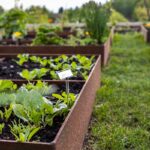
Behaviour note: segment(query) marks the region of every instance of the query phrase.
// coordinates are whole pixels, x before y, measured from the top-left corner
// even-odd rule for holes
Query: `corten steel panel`
[[[89,55],[94,54],[101,54],[101,51],[103,47],[103,45],[97,45],[93,46],[95,45],[87,46],[56,46],[52,45],[36,46],[12,46],[14,45],[10,46],[4,46],[0,45],[0,53],[8,54],[11,53],[15,54],[22,53],[39,54],[91,54]]]
[[[150,43],[150,29],[148,30],[147,28],[147,42]]]
[[[145,42],[148,42],[148,31],[142,24],[141,26],[141,30],[140,31],[144,38]],[[149,41],[150,43],[150,38]]]
[[[32,54],[46,54],[44,55],[53,54],[71,54],[69,55],[75,54],[79,54],[90,55],[94,54],[97,55],[101,55],[102,60],[101,61],[102,65],[106,65],[107,59],[109,57],[105,57],[105,53],[108,53],[110,50],[110,46],[105,47],[107,46],[104,45],[111,44],[111,42],[105,42],[107,43],[105,43],[101,45],[77,46],[55,46],[51,45],[47,46],[48,45],[42,46],[22,46],[24,45],[18,46],[4,46],[0,45],[0,54],[6,55],[9,54],[27,53]],[[109,41],[110,39],[110,37],[109,37],[107,41]],[[112,41],[112,35],[111,37],[111,41]]]
[[[107,65],[110,54],[111,46],[111,42],[112,40],[111,35],[105,43],[104,46],[103,62],[103,66]]]
[[[95,99],[96,92],[97,90],[100,86],[100,59],[101,61],[100,56],[99,56],[94,67],[91,72],[88,79],[84,85],[75,103],[71,109],[68,115],[59,131],[56,136],[53,142],[49,143],[38,143],[34,142],[18,143],[14,141],[7,141],[1,140],[0,143],[0,150],[81,150],[84,139],[85,134],[87,130],[92,111]]]
[[[55,141],[56,143],[56,150],[80,150],[82,147],[84,139],[85,134],[87,130],[93,108],[94,103],[97,89],[100,87],[100,58],[99,58],[96,64],[95,68],[93,68],[92,72],[89,77],[89,78],[86,82],[76,103],[72,109],[65,122],[60,131],[56,137]]]

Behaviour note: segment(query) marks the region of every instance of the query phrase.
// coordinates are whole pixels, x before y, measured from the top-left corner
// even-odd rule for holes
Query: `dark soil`
[[[46,127],[39,130],[36,135],[33,136],[31,140],[33,143],[33,141],[40,142],[52,142],[54,139],[59,130],[65,119],[65,116],[58,116],[56,117],[55,117],[53,121],[53,125],[51,127],[47,126]],[[3,132],[4,133],[0,134],[0,140],[15,140],[15,137],[11,134],[9,125],[12,125],[12,121],[14,121],[15,120],[18,124],[19,122],[25,125],[27,125],[28,124],[19,119],[15,116],[12,114],[8,121],[8,122],[3,121],[5,120],[0,119],[0,123],[5,123],[5,129],[4,127]],[[79,94],[80,91],[83,85],[83,83],[70,83],[70,92],[71,92],[75,94]],[[58,89],[57,93],[60,94],[64,91],[65,91],[65,84],[63,84],[59,86],[59,91]],[[0,109],[3,113],[4,112],[4,108],[0,107]],[[50,95],[49,97],[51,97]]]
[[[44,67],[42,66],[38,63],[34,63],[29,60],[29,61],[24,63],[22,66],[18,65],[15,61],[18,59],[16,58],[13,59],[9,58],[1,58],[0,61],[0,79],[24,79],[18,74],[23,71],[22,70],[26,69],[30,71],[32,71],[34,69],[46,68],[50,69],[49,65]],[[84,79],[81,74],[82,69],[81,71],[80,69],[80,71],[78,71],[77,77],[71,77],[70,80],[84,80]],[[45,80],[54,80],[50,75],[49,71],[48,71],[45,76],[44,76],[40,79]],[[54,70],[57,71],[61,71],[59,70]],[[71,63],[70,61],[69,63]],[[90,72],[89,70],[88,72]]]

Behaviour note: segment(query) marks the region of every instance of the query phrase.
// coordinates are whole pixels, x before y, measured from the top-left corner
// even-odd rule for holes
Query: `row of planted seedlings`
[[[99,82],[100,72],[100,56],[94,56],[72,55],[69,56],[65,55],[44,55],[46,56],[39,55],[20,54],[16,55],[1,55],[0,62],[0,134],[0,148],[7,150],[20,150],[31,149],[35,150],[35,148],[44,150],[51,149],[64,150],[71,149],[75,150],[81,148],[92,110],[95,97],[95,93],[100,84]]]

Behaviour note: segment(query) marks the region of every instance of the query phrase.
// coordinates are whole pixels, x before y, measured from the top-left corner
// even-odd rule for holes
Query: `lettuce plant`
[[[36,76],[36,70],[29,71],[26,69],[25,69],[20,73],[19,74],[21,77],[26,79],[27,80],[33,80]]]
[[[27,80],[32,80],[36,78],[40,79],[42,77],[46,75],[46,74],[49,70],[50,69],[42,68],[40,69],[35,69],[31,71],[29,71],[26,69],[25,69],[20,73],[19,73],[21,77],[26,79]]]
[[[76,95],[72,93],[66,94],[68,93],[64,92],[60,95],[61,94],[52,94],[52,96],[56,98],[61,101],[63,101],[66,105],[67,103],[67,105],[70,109],[73,104],[76,98]]]
[[[17,58],[20,60],[16,61],[17,64],[21,66],[26,62],[28,62],[29,58],[29,54],[19,54],[18,53]]]
[[[35,90],[42,94],[43,95],[49,95],[57,91],[58,87],[55,85],[48,85],[48,83],[40,81],[39,79],[36,84],[32,83],[28,82],[30,83],[24,84],[22,85],[20,89],[21,90],[26,89],[24,90],[32,91],[30,90]]]
[[[5,92],[9,90],[11,91],[16,90],[17,87],[18,86],[11,81],[9,80],[0,80],[0,92]]]

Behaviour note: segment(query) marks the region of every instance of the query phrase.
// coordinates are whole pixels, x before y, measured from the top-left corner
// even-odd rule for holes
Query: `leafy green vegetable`
[[[49,85],[45,82],[43,82],[39,80],[38,80],[36,84],[33,83],[23,84],[20,89],[22,90],[24,88],[30,91],[31,90],[35,90],[42,94],[43,95],[49,95],[57,91],[58,87],[55,85]]]
[[[47,66],[48,62],[49,62],[48,59],[44,58],[42,59],[40,59],[39,62],[41,65],[41,66],[45,66],[43,67]]]
[[[8,93],[1,93],[0,96],[0,107],[7,106],[8,106],[12,103],[15,102],[16,98],[16,96],[13,92],[12,94]]]
[[[37,32],[36,38],[34,39],[32,44],[35,45],[52,45],[50,44],[60,45],[64,43],[64,40],[60,37],[57,35],[57,33],[60,29],[57,27],[58,28],[54,27],[50,27],[45,25],[46,26],[40,26]]]
[[[43,68],[39,69],[35,69],[31,71],[29,71],[26,69],[25,69],[20,73],[19,73],[21,77],[26,79],[27,80],[32,80],[36,78],[40,79],[42,77],[49,71],[49,69]]]
[[[37,63],[39,62],[40,57],[34,56],[30,56],[30,58],[29,58],[32,62]]]
[[[20,60],[16,61],[17,64],[21,66],[26,62],[28,62],[29,58],[29,54],[19,54],[18,53],[17,58]]]
[[[57,91],[57,87],[53,85],[49,85],[46,83],[38,80],[36,84],[32,83],[29,82],[27,85],[23,84],[22,86],[12,93],[13,92],[4,93],[0,93],[0,107],[2,107],[5,109],[0,110],[0,119],[5,122],[9,123],[10,122],[10,117],[13,116],[17,117],[19,119],[13,119],[13,121],[11,125],[9,124],[10,130],[13,135],[18,142],[26,142],[30,141],[33,136],[42,128],[44,128],[47,126],[51,126],[53,125],[53,121],[56,116],[62,116],[64,117],[68,112],[70,108],[73,104],[75,100],[76,96],[72,93],[70,93],[68,97],[64,91],[61,96],[56,94],[54,95],[57,99],[57,101],[53,102],[47,98],[47,96],[44,97],[43,95],[51,95],[52,93]],[[4,127],[4,124],[0,124],[0,134],[2,134],[2,131]]]
[[[5,92],[9,90],[12,90],[10,91],[15,90],[16,90],[17,87],[18,86],[11,81],[9,80],[0,80],[0,92]]]
[[[7,38],[13,36],[11,35],[15,32],[20,32],[24,35],[25,34],[25,30],[27,21],[27,16],[29,16],[25,13],[26,12],[22,10],[17,8],[13,8],[15,9],[10,9],[10,10],[5,12],[4,14],[0,16],[0,26],[1,30],[3,28],[5,32]]]
[[[54,57],[48,57],[50,58],[44,57],[30,56],[29,59],[31,61],[34,63],[38,63],[42,66],[44,67],[48,67],[49,69],[45,68],[37,69],[37,68],[30,71],[26,69],[23,70],[19,75],[27,80],[39,79],[47,74],[47,73],[50,69],[50,76],[52,79],[58,79],[58,75],[55,73],[58,71],[62,71],[67,69],[71,69],[73,73],[74,76],[79,76],[85,78],[83,79],[87,79],[89,72],[93,66],[94,65],[93,61],[94,63],[95,56],[88,57],[80,55],[74,55],[70,57],[65,55],[60,55],[62,56]]]
[[[12,122],[12,125],[9,126],[12,134],[14,135],[16,140],[19,142],[26,142],[30,141],[33,136],[40,130],[40,127],[33,126],[31,125],[27,125],[27,126],[22,124],[22,123],[17,124],[16,122]]]
[[[55,71],[50,71],[50,76],[54,79],[58,79],[58,76]]]
[[[67,96],[66,92],[64,92],[60,95],[61,94],[52,94],[52,96],[60,100],[61,101],[62,101],[66,104],[67,104],[70,109],[73,104],[76,98],[76,95],[72,93],[69,93]]]
[[[25,69],[20,73],[19,73],[21,77],[26,79],[27,80],[33,80],[36,76],[36,70],[29,71],[26,69]]]
[[[3,121],[4,116],[3,112],[0,110],[0,119],[2,119]]]
[[[50,69],[42,68],[40,69],[35,69],[36,71],[36,77],[39,79],[45,75],[46,75],[46,74],[49,70]]]
[[[12,113],[13,107],[12,109],[12,105],[10,105],[10,106],[7,110],[5,107],[4,117],[6,121],[7,123]]]
[[[13,111],[15,115],[16,116],[26,122],[28,122],[29,118],[28,116],[28,112],[26,112],[25,107],[23,105],[19,104],[14,104],[12,105]]]
[[[2,122],[0,125],[0,136],[2,133],[3,129],[5,126],[4,122],[3,124]]]

